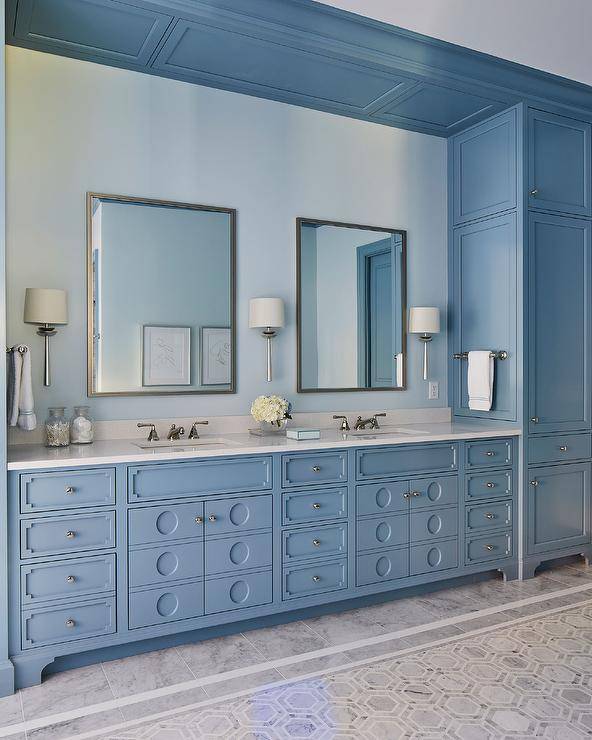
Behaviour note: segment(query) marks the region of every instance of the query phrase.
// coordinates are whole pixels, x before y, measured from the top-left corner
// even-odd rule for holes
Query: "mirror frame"
[[[205,395],[236,394],[237,379],[236,340],[236,231],[237,209],[131,196],[125,196],[94,192],[87,192],[86,196],[87,288],[87,397],[94,397],[168,396],[183,395]],[[192,210],[225,213],[230,216],[230,306],[231,340],[231,380],[228,388],[217,390],[173,390],[169,392],[157,391],[116,391],[98,392],[93,387],[94,345],[94,314],[93,307],[95,299],[92,257],[92,198],[98,198],[120,202],[183,208]]]
[[[403,391],[407,390],[407,257],[407,231],[403,229],[364,225],[312,218],[298,217],[296,221],[296,307],[297,341],[297,393],[374,392],[382,392]],[[402,240],[401,266],[402,270],[401,290],[402,316],[402,332],[401,337],[404,360],[402,372],[402,382],[401,386],[366,388],[355,387],[343,388],[302,388],[302,346],[301,259],[301,227],[306,224],[334,226],[338,227],[396,234],[401,236]]]

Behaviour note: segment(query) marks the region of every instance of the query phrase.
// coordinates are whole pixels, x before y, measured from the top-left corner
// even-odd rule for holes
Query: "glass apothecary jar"
[[[74,413],[70,422],[70,442],[73,444],[89,444],[93,442],[94,434],[94,427],[93,420],[90,414],[90,407],[84,405],[74,406]]]
[[[64,447],[70,445],[70,424],[65,414],[66,407],[50,407],[48,412],[49,414],[45,422],[46,440],[47,447]]]

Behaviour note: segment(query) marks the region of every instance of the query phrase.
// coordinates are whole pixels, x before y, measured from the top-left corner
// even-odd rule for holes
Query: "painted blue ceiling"
[[[592,116],[592,89],[586,86],[306,0],[7,0],[7,43],[25,47],[266,98],[440,136],[451,135],[521,99],[542,100]]]

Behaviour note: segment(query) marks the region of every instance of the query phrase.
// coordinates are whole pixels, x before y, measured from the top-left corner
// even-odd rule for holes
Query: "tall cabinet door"
[[[528,302],[529,428],[531,432],[558,432],[590,428],[591,422],[590,367],[590,321],[591,315],[590,274],[591,225],[588,221],[541,214],[530,214],[529,241]]]
[[[517,393],[516,362],[516,291],[516,215],[511,213],[471,224],[455,229],[453,242],[452,297],[451,314],[454,352],[459,353],[474,350],[507,350],[508,360],[495,360],[494,392],[492,410],[488,412],[471,411],[468,407],[467,380],[467,360],[455,360],[453,367],[453,399],[455,415],[511,420],[516,420]]]
[[[538,110],[530,110],[528,122],[529,150],[529,170],[528,174],[529,208],[548,210],[577,215],[590,216],[592,212],[590,191],[591,181],[591,154],[590,150],[591,130],[590,124]]]

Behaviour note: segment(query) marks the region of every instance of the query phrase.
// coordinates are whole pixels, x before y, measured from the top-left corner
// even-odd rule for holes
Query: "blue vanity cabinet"
[[[591,185],[591,124],[540,110],[530,109],[528,115],[528,208],[584,216],[592,216]]]

